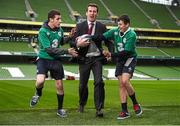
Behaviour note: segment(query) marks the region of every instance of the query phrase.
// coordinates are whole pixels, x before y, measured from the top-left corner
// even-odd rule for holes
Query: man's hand
[[[87,47],[90,43],[90,42],[86,40],[88,39],[83,39],[80,37],[78,37],[77,40],[77,45],[76,43],[77,47]]]
[[[107,60],[108,61],[112,60],[111,59],[111,53],[108,51],[103,50],[103,54]]]
[[[69,37],[73,37],[76,31],[76,28],[72,28],[69,34]]]
[[[68,51],[68,53],[74,57],[77,57],[78,56],[78,52],[74,50],[76,49],[72,48],[69,48]]]
[[[89,42],[85,39],[80,38],[82,37],[78,37],[77,42],[77,47],[86,47],[91,43]]]
[[[111,53],[109,51],[103,50],[103,55],[106,57],[111,57]]]

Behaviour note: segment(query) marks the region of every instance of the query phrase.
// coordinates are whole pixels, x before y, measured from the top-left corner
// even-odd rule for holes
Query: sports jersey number
[[[119,52],[124,51],[123,44],[124,43],[117,43],[117,47],[118,45],[117,49]]]

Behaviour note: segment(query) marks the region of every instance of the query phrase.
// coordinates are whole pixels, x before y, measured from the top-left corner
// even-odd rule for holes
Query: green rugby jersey
[[[119,28],[115,28],[113,29],[112,29],[104,33],[103,36],[107,39],[112,40],[114,41],[115,49],[115,53],[117,53],[123,51],[129,51],[131,56],[134,57],[138,56],[137,55],[136,50],[135,46],[136,48],[136,34],[131,28],[127,28],[129,29],[124,33],[125,34],[121,36],[120,33],[120,32]]]
[[[39,46],[39,50],[38,57],[40,58],[54,60],[55,58],[49,55],[45,50],[45,48],[49,48],[50,47],[55,48],[59,48],[61,47],[60,43],[62,42],[60,41],[63,41],[64,34],[62,28],[58,28],[55,30],[50,29],[50,27],[48,27],[47,23],[48,22],[44,23],[44,25],[40,28],[38,36]]]

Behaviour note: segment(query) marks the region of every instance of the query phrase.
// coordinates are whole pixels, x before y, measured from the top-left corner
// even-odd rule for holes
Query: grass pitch
[[[119,125],[123,124],[134,125],[155,125],[176,124],[176,125],[180,124],[179,118],[180,116],[180,95],[179,91],[180,89],[180,85],[179,81],[132,81],[133,84],[136,91],[136,95],[144,110],[144,114],[140,117],[136,117],[133,111],[131,101],[129,100],[129,105],[128,105],[131,116],[131,118],[124,120],[117,120],[116,117],[120,109],[120,104],[118,94],[118,85],[116,80],[105,81],[106,83],[105,89],[106,91],[105,107],[104,111],[105,117],[101,119],[95,118],[95,112],[93,98],[93,81],[89,81],[89,97],[88,102],[85,108],[85,113],[81,114],[77,112],[78,100],[78,81],[64,81],[65,95],[64,103],[64,107],[68,113],[68,118],[61,118],[56,115],[56,108],[57,104],[55,86],[53,80],[47,81],[43,90],[43,95],[39,102],[35,108],[29,108],[29,101],[34,93],[34,85],[35,81],[23,80],[16,81],[2,80],[0,82],[0,124],[3,125],[25,125],[23,124],[32,125],[36,124],[39,125],[102,125]]]

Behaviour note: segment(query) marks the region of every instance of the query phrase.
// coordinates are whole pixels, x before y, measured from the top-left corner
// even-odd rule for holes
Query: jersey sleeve
[[[62,39],[61,37],[60,45],[64,45],[65,43],[64,32],[62,28],[61,29],[61,33]]]
[[[112,30],[108,30],[107,32],[103,33],[103,35],[106,39],[110,40],[114,40],[114,29],[110,29]]]

